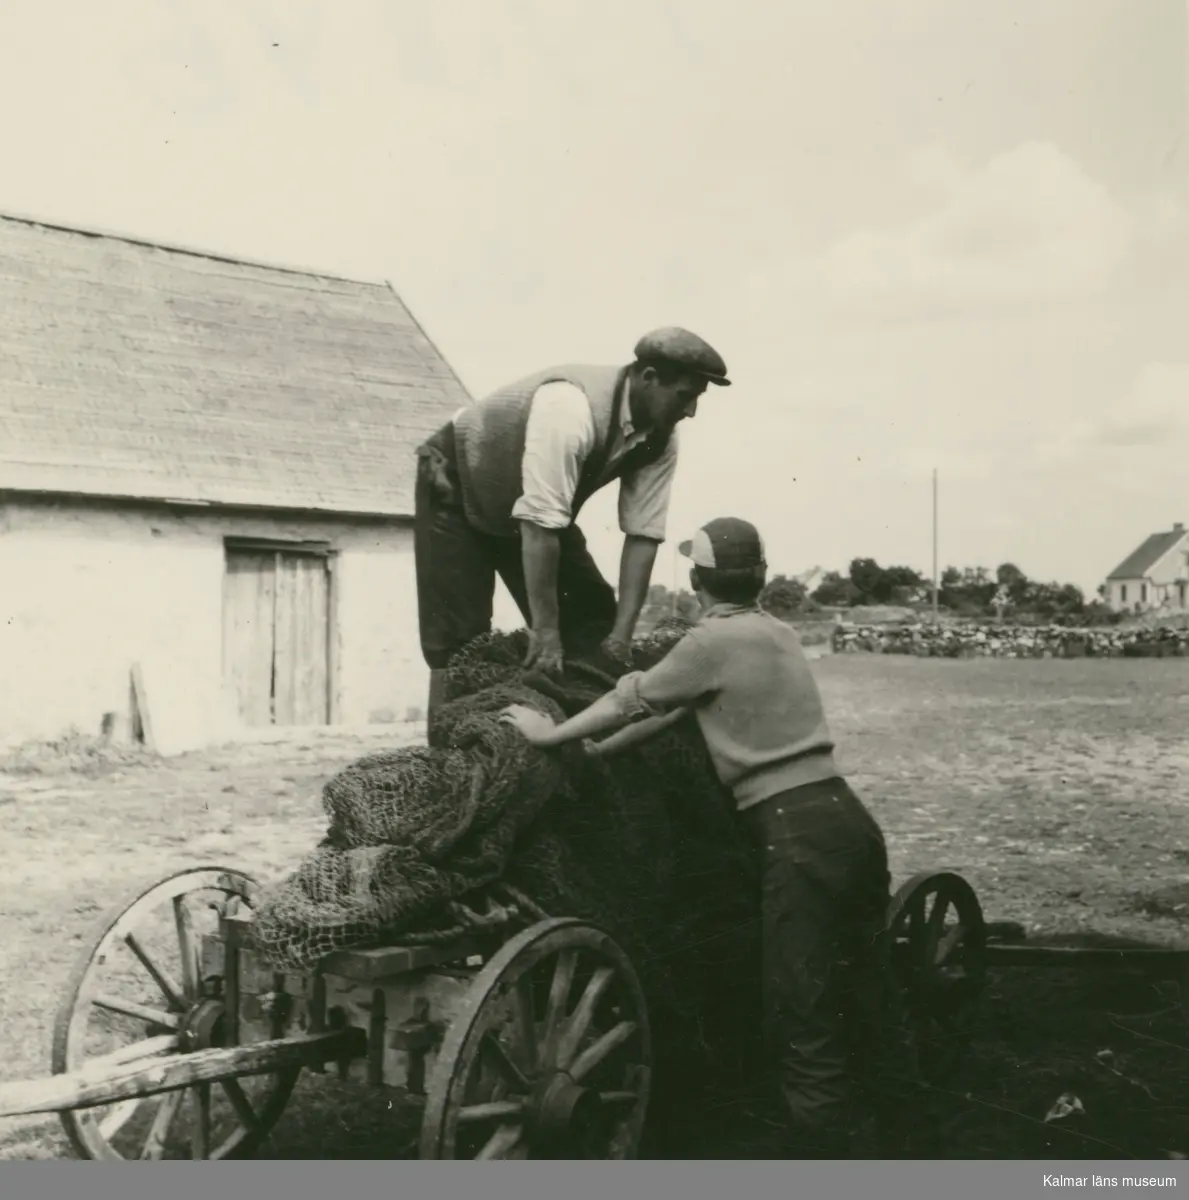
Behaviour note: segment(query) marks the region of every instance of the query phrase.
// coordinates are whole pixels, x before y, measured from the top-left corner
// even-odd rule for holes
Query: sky
[[[564,362],[624,363],[645,330],[677,323],[699,332],[725,356],[735,386],[711,391],[682,433],[681,463],[658,580],[683,580],[672,546],[708,517],[737,514],[761,527],[773,571],[843,568],[857,555],[932,571],[932,470],[938,469],[940,566],[1017,564],[1032,577],[1073,581],[1089,591],[1148,534],[1189,518],[1185,455],[1189,440],[1189,0],[600,0],[335,0],[211,0],[188,6],[145,0],[9,0],[0,10],[0,212],[392,284],[475,396],[537,368]],[[613,491],[603,492],[580,518],[599,564],[614,578],[620,545]]]

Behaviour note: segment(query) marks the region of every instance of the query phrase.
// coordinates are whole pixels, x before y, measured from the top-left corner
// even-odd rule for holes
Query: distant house
[[[157,739],[181,749],[254,727],[400,721],[423,702],[425,673],[418,646],[412,520],[416,445],[471,398],[392,288],[0,216],[0,741],[57,735],[73,724],[86,732],[141,719],[133,700],[134,664]]]
[[[1181,611],[1189,608],[1189,533],[1179,521],[1170,531],[1153,533],[1106,577],[1105,602],[1116,611],[1147,612],[1157,610]]]

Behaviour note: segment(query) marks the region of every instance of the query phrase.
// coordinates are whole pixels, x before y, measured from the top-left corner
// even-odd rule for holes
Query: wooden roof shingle
[[[412,514],[416,447],[471,397],[391,286],[255,264],[0,215],[0,489],[400,517]]]

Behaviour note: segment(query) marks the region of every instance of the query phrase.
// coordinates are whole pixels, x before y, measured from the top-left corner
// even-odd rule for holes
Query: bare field
[[[1186,837],[1189,699],[1189,663],[1184,660],[959,661],[845,654],[816,662],[846,774],[886,828],[896,881],[925,869],[956,869],[974,885],[989,919],[1021,921],[1035,938],[1108,935],[1189,948],[1189,841]],[[266,882],[290,870],[321,835],[320,786],[327,777],[361,754],[411,739],[412,732],[398,727],[356,735],[316,733],[86,774],[43,768],[36,774],[0,773],[0,913],[5,935],[0,948],[0,1079],[48,1074],[50,1031],[62,987],[97,916],[136,884],[202,861],[242,867]],[[920,1119],[937,1131],[937,1154],[949,1157],[1144,1157],[1189,1149],[1189,1023],[1177,1007],[1177,989],[1119,974],[1009,969],[993,973],[970,1056]],[[321,1076],[303,1080],[261,1155],[276,1158],[405,1156],[411,1139],[380,1093],[349,1091]],[[748,1107],[725,1100],[722,1111],[707,1118],[716,1143],[690,1131],[691,1156],[749,1157],[767,1154],[766,1126]],[[54,1158],[69,1152],[53,1120],[0,1123],[0,1158]],[[1046,1122],[1045,1115],[1063,1092],[1078,1097],[1085,1112]]]

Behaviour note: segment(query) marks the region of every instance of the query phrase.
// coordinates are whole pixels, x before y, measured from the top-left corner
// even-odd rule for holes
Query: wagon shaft
[[[97,1107],[128,1099],[143,1098],[199,1084],[275,1072],[289,1068],[313,1066],[353,1058],[364,1052],[366,1037],[360,1030],[350,1028],[326,1033],[296,1037],[155,1059],[150,1062],[138,1061],[115,1063],[106,1069],[102,1059],[92,1060],[84,1070],[39,1080],[0,1084],[0,1117],[59,1112]]]

